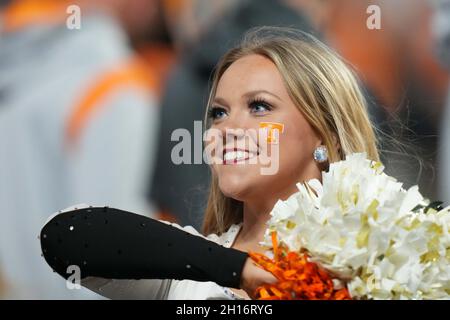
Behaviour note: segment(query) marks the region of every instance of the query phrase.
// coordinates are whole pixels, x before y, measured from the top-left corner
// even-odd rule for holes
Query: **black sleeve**
[[[53,269],[63,277],[67,279],[72,273],[67,273],[68,266],[75,265],[81,269],[81,279],[90,276],[114,279],[187,279],[198,281],[212,281],[227,287],[239,288],[241,272],[247,257],[247,253],[237,250],[224,247],[213,242],[153,219],[143,216],[112,208],[93,207],[61,213],[50,220],[43,228],[40,235],[41,245],[44,258]]]

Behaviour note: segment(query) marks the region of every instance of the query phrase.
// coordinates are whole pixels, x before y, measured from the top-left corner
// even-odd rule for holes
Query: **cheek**
[[[285,131],[280,138],[279,156],[280,166],[280,170],[299,170],[308,162],[313,161],[313,151],[318,140],[312,130],[309,126],[303,128],[299,125],[295,126],[290,125],[285,127]]]
[[[203,151],[205,159],[211,165],[217,164],[222,162],[223,158],[223,138],[220,130],[213,128],[209,128],[205,133],[203,142],[204,144],[204,149]]]

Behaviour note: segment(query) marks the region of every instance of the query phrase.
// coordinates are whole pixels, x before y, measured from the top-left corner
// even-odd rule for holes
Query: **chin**
[[[234,177],[226,176],[228,177],[219,178],[219,187],[223,194],[227,197],[232,198],[239,201],[244,201],[244,200],[252,188],[251,187],[248,180],[237,175],[232,176]]]

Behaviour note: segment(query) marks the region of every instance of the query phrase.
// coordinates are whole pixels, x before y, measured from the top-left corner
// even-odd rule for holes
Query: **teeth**
[[[231,152],[226,152],[224,156],[224,160],[227,161],[239,160],[246,159],[250,155],[248,152],[244,151],[229,151]]]

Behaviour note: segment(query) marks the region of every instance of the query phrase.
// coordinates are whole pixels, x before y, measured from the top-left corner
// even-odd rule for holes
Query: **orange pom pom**
[[[285,247],[278,246],[276,232],[271,232],[272,239],[274,259],[271,259],[264,255],[259,253],[249,252],[250,256],[255,263],[265,270],[272,273],[279,281],[273,285],[264,285],[256,289],[256,297],[260,300],[347,300],[351,299],[349,292],[346,288],[336,290],[331,277],[325,270],[314,263],[309,261],[306,253],[288,252]]]

